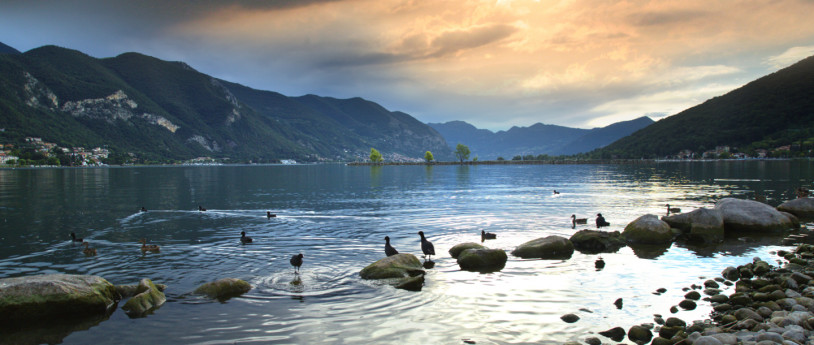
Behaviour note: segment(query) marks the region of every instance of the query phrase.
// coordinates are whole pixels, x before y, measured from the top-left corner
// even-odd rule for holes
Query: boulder
[[[462,251],[456,260],[462,270],[481,272],[493,272],[502,270],[505,266],[507,259],[506,251],[500,249],[476,248],[472,248]]]
[[[723,218],[719,210],[703,208],[699,208],[688,213],[672,215],[660,218],[671,227],[678,229],[689,237],[690,240],[705,243],[718,243],[724,240],[724,225]]]
[[[512,255],[523,258],[559,259],[566,259],[570,258],[574,251],[574,246],[569,239],[559,236],[553,235],[546,237],[536,239],[522,244],[512,251]]]
[[[800,218],[806,219],[810,219],[814,218],[814,198],[805,197],[803,198],[799,198],[787,201],[777,207],[777,210],[790,213]]]
[[[456,258],[457,259],[460,253],[467,249],[475,248],[476,249],[482,249],[486,248],[486,247],[480,244],[472,242],[466,242],[468,243],[464,243],[458,244],[449,249],[449,253],[452,258]]]
[[[158,287],[149,279],[145,278],[140,281],[137,290],[137,294],[129,299],[122,308],[130,317],[140,317],[145,316],[161,306],[166,300],[164,293],[160,291]]]
[[[628,339],[638,344],[645,344],[650,342],[653,337],[652,332],[648,329],[642,326],[638,325],[634,325],[629,329],[627,333]]]
[[[112,310],[120,297],[114,286],[103,278],[97,276],[79,275],[53,274],[0,279],[0,321],[5,322],[19,321],[35,319],[40,320],[57,317],[62,318],[68,318],[92,315],[103,315]]]
[[[757,201],[731,198],[724,198],[716,202],[715,209],[720,211],[723,218],[725,228],[727,232],[749,232],[778,233],[790,229],[793,225],[791,219],[774,208],[766,204]]]
[[[221,300],[225,300],[230,298],[239,296],[251,290],[251,285],[247,282],[243,280],[234,278],[224,278],[213,282],[206,283],[198,287],[194,292],[197,294],[201,294],[206,295],[210,298]]]
[[[622,233],[622,235],[628,243],[641,244],[661,244],[670,243],[674,236],[668,224],[652,214],[648,214],[640,217],[627,225]]]
[[[395,255],[383,258],[367,266],[360,271],[360,275],[362,279],[384,279],[389,280],[390,284],[397,288],[413,291],[420,291],[423,286],[424,280],[424,272],[422,264],[414,254],[401,253]]]
[[[393,286],[399,289],[402,289],[410,291],[421,291],[423,287],[424,281],[424,274],[413,277],[404,278],[395,283]]]
[[[604,331],[599,332],[599,334],[609,338],[617,342],[621,342],[624,338],[626,334],[625,330],[623,328],[619,327],[614,327],[614,328]]]
[[[626,246],[626,243],[620,232],[616,231],[612,232],[585,229],[578,231],[571,236],[569,240],[571,241],[575,249],[581,252],[590,254],[605,253],[612,253],[617,251],[621,248]]]

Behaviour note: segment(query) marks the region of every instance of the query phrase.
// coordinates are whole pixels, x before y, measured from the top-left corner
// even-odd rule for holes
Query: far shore
[[[390,166],[401,165],[425,165],[429,166],[438,165],[541,165],[550,164],[559,165],[582,164],[591,165],[604,164],[627,165],[649,164],[667,162],[718,162],[716,161],[737,162],[742,161],[789,160],[787,159],[707,159],[685,160],[645,159],[587,159],[583,160],[573,159],[563,159],[561,160],[500,160],[478,161],[462,161],[422,162],[381,162],[377,163],[369,162],[351,162],[346,164],[350,166],[379,166],[386,165]]]

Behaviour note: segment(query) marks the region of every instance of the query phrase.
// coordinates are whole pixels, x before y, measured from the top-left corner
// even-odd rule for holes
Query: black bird
[[[421,248],[423,253],[424,253],[428,260],[431,260],[430,256],[435,254],[434,247],[432,243],[426,239],[424,234],[422,230],[417,233],[420,235],[421,239]]]
[[[595,261],[595,268],[597,269],[601,269],[605,267],[605,263],[601,256]]]
[[[390,240],[389,236],[385,236],[385,253],[388,257],[391,256],[398,254],[398,252],[395,248],[390,245]]]
[[[572,228],[576,228],[574,227],[578,224],[587,224],[587,218],[576,218],[575,214],[572,214],[571,218],[572,220]]]
[[[492,233],[485,232],[485,230],[482,230],[481,236],[482,240],[482,242],[486,239],[496,239],[496,234]]]
[[[70,235],[71,239],[72,237],[72,242],[83,242],[83,238],[77,238],[74,232],[71,232]]]
[[[553,190],[553,194],[557,195],[561,193],[556,190]]]
[[[145,207],[141,207],[141,210],[139,211],[143,212],[147,212],[147,209]]]
[[[303,254],[299,253],[301,254],[295,255],[293,255],[290,260],[291,265],[295,267],[295,273],[299,273],[300,266],[302,265],[303,261]]]
[[[267,217],[268,219],[276,217],[276,214],[273,214],[269,211],[267,211]]]
[[[671,208],[669,204],[666,204],[667,210],[667,215],[669,215],[671,213],[681,213],[681,209],[679,208]]]
[[[206,209],[199,205],[198,208],[199,211],[206,211]]]
[[[243,230],[241,233],[241,237],[240,239],[241,243],[245,244],[248,243],[252,243],[252,241],[253,241],[251,237],[246,236],[246,234]]]
[[[600,213],[597,214],[596,222],[597,228],[600,228],[604,226],[608,226],[610,225]]]

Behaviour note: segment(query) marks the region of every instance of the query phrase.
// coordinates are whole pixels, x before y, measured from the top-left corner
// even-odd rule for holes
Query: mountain
[[[20,52],[14,48],[7,45],[1,42],[0,43],[0,54],[21,54],[21,52]]]
[[[269,91],[256,90],[200,73],[183,62],[170,62],[137,53],[126,53],[113,58],[97,59],[77,51],[53,46],[45,46],[20,54],[0,54],[0,122],[5,128],[0,134],[0,142],[19,143],[27,136],[38,137],[63,147],[106,146],[116,153],[133,153],[150,161],[184,160],[202,156],[231,159],[235,161],[276,161],[284,158],[308,161],[365,159],[373,146],[389,159],[421,159],[427,149],[439,157],[451,157],[451,151],[443,138],[435,130],[404,113],[389,111],[377,104],[360,98],[344,100],[317,96],[289,97]]]
[[[814,135],[814,55],[781,70],[753,81],[722,96],[715,97],[703,103],[661,120],[605,147],[599,154],[624,158],[661,157],[675,154],[686,149],[698,152],[713,149],[717,146],[731,146],[743,149],[756,148],[772,148],[804,140],[808,143]]]
[[[634,120],[617,123],[601,128],[596,128],[589,130],[537,123],[529,127],[513,127],[506,131],[493,132],[485,129],[479,129],[463,121],[454,121],[443,123],[429,123],[428,125],[438,131],[450,145],[464,144],[468,146],[472,152],[472,156],[478,156],[483,159],[495,159],[499,157],[509,159],[517,155],[537,155],[542,154],[555,155],[572,154],[590,151],[608,144],[654,122],[646,116]]]

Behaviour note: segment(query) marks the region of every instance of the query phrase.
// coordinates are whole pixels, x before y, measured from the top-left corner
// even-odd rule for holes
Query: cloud
[[[778,55],[772,56],[766,59],[765,63],[773,68],[780,69],[791,65],[807,57],[814,55],[814,46],[797,46],[788,49],[784,52]]]
[[[515,26],[503,24],[492,24],[459,30],[453,30],[444,32],[432,40],[431,47],[434,51],[428,57],[441,57],[449,54],[453,54],[465,50],[480,47],[503,40],[519,30]]]

